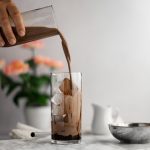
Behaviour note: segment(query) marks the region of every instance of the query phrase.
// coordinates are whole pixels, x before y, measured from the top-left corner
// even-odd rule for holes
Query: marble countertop
[[[50,137],[40,139],[28,140],[17,139],[9,140],[0,140],[0,150],[150,150],[150,144],[124,144],[115,139],[111,136],[100,136],[88,134],[82,136],[82,140],[81,144],[63,145],[59,145],[51,144],[50,139]]]

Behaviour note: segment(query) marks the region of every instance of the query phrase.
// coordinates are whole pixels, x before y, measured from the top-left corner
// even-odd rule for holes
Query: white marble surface
[[[69,145],[59,145],[51,144],[50,141],[50,137],[47,137],[47,138],[29,141],[25,140],[17,140],[19,139],[11,140],[0,140],[0,150],[150,150],[150,144],[123,144],[118,141],[112,137],[110,136],[105,136],[87,135],[83,135],[82,141],[81,144]]]

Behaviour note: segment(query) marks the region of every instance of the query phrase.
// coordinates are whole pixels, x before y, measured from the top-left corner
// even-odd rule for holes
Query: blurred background
[[[59,29],[63,32],[68,42],[71,51],[73,71],[79,71],[83,73],[83,128],[87,129],[90,128],[93,114],[91,103],[95,103],[104,106],[110,105],[119,109],[120,114],[125,121],[137,121],[150,122],[150,52],[150,8],[149,10],[150,0],[96,0],[54,0],[53,3],[57,25]],[[0,90],[0,133],[7,132],[15,126],[17,121],[24,122],[23,112],[22,108],[17,108],[13,103],[11,97],[6,97],[4,93]],[[52,58],[61,60],[66,64],[65,58],[60,44],[57,39],[59,37],[55,37],[44,40],[45,46],[45,50],[37,51]],[[5,59],[9,62],[13,59],[26,59],[30,54],[30,52],[18,46],[11,48],[0,48],[0,59]],[[15,2],[22,12],[33,9],[39,8],[51,4],[51,0],[36,0],[36,4],[34,0],[14,0]],[[67,67],[65,65],[65,71],[67,71]]]

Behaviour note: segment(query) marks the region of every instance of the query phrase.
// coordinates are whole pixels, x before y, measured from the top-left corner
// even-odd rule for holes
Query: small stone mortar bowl
[[[128,123],[126,124],[109,124],[109,129],[113,136],[121,142],[126,143],[134,144],[138,144],[149,143],[150,141],[150,123]]]

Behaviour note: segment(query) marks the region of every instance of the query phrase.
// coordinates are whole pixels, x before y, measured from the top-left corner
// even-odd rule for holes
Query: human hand
[[[25,34],[25,28],[22,16],[21,15],[21,14],[16,6],[12,1],[13,0],[0,0],[0,25],[2,28],[4,34],[9,43],[9,44],[14,45],[16,43],[16,39],[12,29],[11,26],[10,22],[10,18],[12,19],[16,27],[17,32],[19,36],[24,36]],[[5,43],[1,35],[0,36],[0,46],[4,46],[5,44]]]

